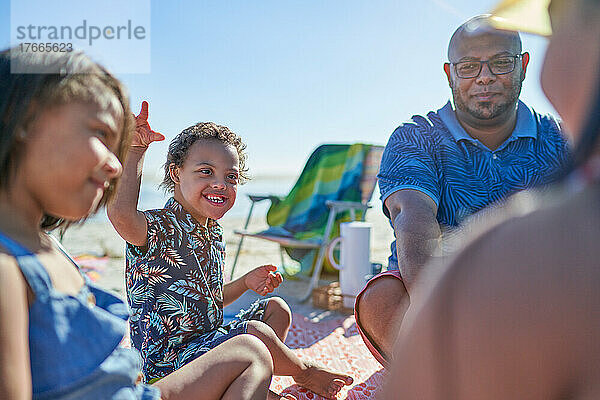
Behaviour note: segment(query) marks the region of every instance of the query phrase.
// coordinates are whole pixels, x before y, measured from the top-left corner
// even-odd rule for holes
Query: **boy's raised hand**
[[[136,117],[134,114],[135,120],[135,132],[132,139],[131,147],[146,150],[150,143],[157,141],[161,141],[165,139],[163,134],[153,131],[150,127],[148,121],[148,103],[143,100],[140,112]]]
[[[275,273],[277,267],[269,264],[260,266],[246,274],[244,281],[247,287],[262,296],[270,293],[282,283],[283,278],[279,272]]]

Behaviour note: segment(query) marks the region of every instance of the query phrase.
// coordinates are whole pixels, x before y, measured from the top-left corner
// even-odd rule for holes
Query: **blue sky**
[[[468,17],[491,10],[496,0],[422,0],[418,1],[342,0],[274,1],[268,0],[182,1],[151,1],[151,72],[147,74],[130,74],[118,75],[130,89],[133,110],[137,111],[142,100],[149,100],[151,126],[167,136],[167,141],[152,146],[147,155],[146,175],[156,174],[165,157],[168,141],[184,128],[198,121],[211,121],[228,126],[243,137],[248,146],[250,168],[253,175],[297,175],[312,149],[324,142],[367,142],[384,144],[395,127],[412,115],[439,108],[449,99],[450,93],[442,68],[449,39],[453,31]],[[533,55],[521,98],[541,112],[553,112],[539,86],[539,72],[546,43],[544,39],[524,35],[524,48]],[[8,47],[10,42],[10,0],[0,0],[0,48]],[[60,7],[60,2],[52,2],[53,7]]]

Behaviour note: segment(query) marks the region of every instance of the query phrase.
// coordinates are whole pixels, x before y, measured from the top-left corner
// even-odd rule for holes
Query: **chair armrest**
[[[248,197],[253,203],[258,202],[265,200],[272,200],[270,201],[276,200],[280,200],[281,198],[280,196],[272,195],[261,195],[247,194]]]
[[[360,202],[340,201],[328,200],[326,203],[327,207],[336,211],[339,212],[347,210],[358,209],[365,211],[372,207],[369,203],[365,204]]]

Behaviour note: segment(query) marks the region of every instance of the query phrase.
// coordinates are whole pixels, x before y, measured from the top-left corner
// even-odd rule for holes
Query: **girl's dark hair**
[[[185,129],[173,139],[170,143],[166,161],[164,165],[164,177],[160,187],[169,193],[173,193],[175,184],[171,178],[170,173],[170,167],[172,164],[180,168],[184,163],[190,148],[195,142],[201,139],[213,139],[234,147],[237,151],[239,162],[239,183],[243,184],[249,179],[248,172],[246,165],[247,156],[245,152],[246,147],[241,138],[225,126],[218,125],[212,122],[201,122]]]
[[[122,164],[129,145],[134,124],[127,93],[123,85],[112,75],[81,52],[60,53],[56,52],[36,53],[23,52],[17,47],[0,52],[0,192],[9,190],[21,161],[26,144],[26,132],[33,122],[45,109],[75,102],[94,102],[103,108],[116,108],[117,113],[122,113],[123,123],[120,142],[116,154]],[[49,215],[45,215],[41,223],[41,228],[48,230],[65,226],[73,222]],[[114,195],[117,179],[111,181],[109,186],[95,211],[105,205]]]

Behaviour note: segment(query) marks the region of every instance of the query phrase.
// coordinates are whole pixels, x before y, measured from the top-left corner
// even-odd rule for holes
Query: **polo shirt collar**
[[[519,99],[517,110],[517,119],[515,128],[512,134],[504,143],[520,138],[524,138],[527,137],[537,139],[537,123],[533,111]],[[471,137],[460,124],[456,117],[455,111],[450,101],[448,101],[445,106],[438,110],[438,114],[456,141],[466,140],[473,143],[480,143],[477,139]]]

